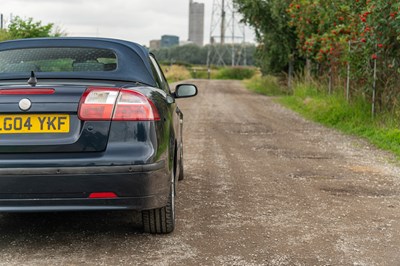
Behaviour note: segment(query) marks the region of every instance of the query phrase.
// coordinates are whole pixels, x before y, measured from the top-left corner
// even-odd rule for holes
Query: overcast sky
[[[25,18],[32,17],[36,20],[40,20],[43,24],[54,23],[67,33],[70,36],[93,36],[119,38],[137,42],[144,45],[149,45],[149,41],[153,39],[160,39],[161,35],[167,34],[179,36],[181,41],[186,41],[188,37],[188,22],[189,0],[0,0],[0,11],[4,16],[6,22],[10,20],[11,15]],[[208,43],[210,35],[210,28],[213,5],[213,0],[197,0],[196,2],[205,3],[205,43]],[[251,29],[246,29],[246,41],[254,42],[254,36]]]

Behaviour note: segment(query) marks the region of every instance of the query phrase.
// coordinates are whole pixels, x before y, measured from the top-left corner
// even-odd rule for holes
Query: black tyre
[[[170,233],[174,230],[175,226],[175,184],[174,175],[172,174],[171,188],[169,198],[166,206],[159,208],[150,210],[146,210],[142,211],[142,220],[144,232],[154,234],[166,234]]]
[[[180,158],[179,167],[179,171],[178,180],[180,181],[184,179],[184,173],[183,158],[183,147],[181,147]]]

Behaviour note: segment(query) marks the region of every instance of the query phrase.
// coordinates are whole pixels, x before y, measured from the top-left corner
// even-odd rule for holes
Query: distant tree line
[[[248,65],[250,66],[255,65],[255,61],[254,57],[256,49],[256,46],[252,44],[247,44],[243,46],[239,44],[235,44],[233,48],[231,44],[223,45],[216,45],[212,46],[208,45],[201,47],[194,44],[186,44],[188,45],[177,46],[155,50],[150,50],[160,62],[171,64],[175,63],[199,65],[205,65],[208,63],[212,65],[222,65],[224,64],[228,66],[232,65],[232,50],[234,50],[234,65]],[[210,62],[206,62],[208,58]]]

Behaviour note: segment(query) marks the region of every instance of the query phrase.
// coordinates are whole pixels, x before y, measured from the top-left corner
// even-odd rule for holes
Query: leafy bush
[[[225,68],[221,68],[216,74],[214,78],[217,79],[229,79],[240,80],[249,79],[253,77],[256,73],[256,69],[255,68],[243,67],[227,67]]]
[[[375,111],[382,112],[400,113],[400,103],[399,99],[400,67],[400,1],[376,0],[333,0],[329,1],[313,0],[234,0],[238,10],[243,16],[243,20],[248,24],[254,27],[259,44],[256,56],[263,73],[277,73],[288,72],[289,67],[299,74],[305,72],[306,76],[313,75],[323,81],[329,77],[331,83],[330,91],[342,89],[343,79],[350,78],[349,91],[345,93],[353,100],[367,96],[376,106]]]
[[[261,94],[269,96],[274,96],[286,94],[282,88],[279,83],[279,79],[277,77],[268,75],[268,76],[255,75],[250,79],[244,81],[245,86],[250,90],[255,92]]]

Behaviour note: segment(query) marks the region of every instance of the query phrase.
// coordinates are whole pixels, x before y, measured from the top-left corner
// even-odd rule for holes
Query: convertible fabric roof
[[[37,78],[50,79],[56,78],[61,79],[85,79],[110,80],[140,82],[154,87],[156,83],[153,77],[149,59],[149,53],[147,49],[136,43],[122,40],[103,38],[81,37],[64,37],[62,38],[39,38],[15,40],[11,41],[0,42],[0,51],[22,49],[33,48],[68,47],[97,48],[108,49],[113,51],[117,56],[117,69],[113,71],[99,72],[39,72],[35,73]],[[30,73],[0,73],[0,80],[27,79]]]

